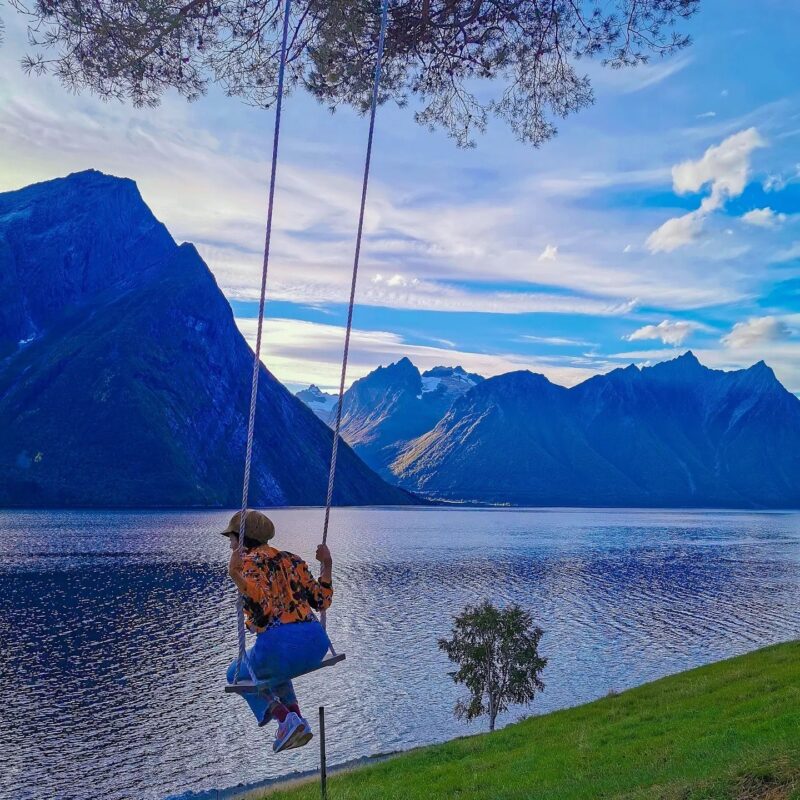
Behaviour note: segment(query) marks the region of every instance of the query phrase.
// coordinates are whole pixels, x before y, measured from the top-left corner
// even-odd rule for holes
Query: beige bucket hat
[[[271,519],[261,512],[253,509],[247,509],[245,513],[245,538],[262,543],[266,543],[274,537],[275,533],[275,527]],[[237,512],[231,519],[226,529],[220,533],[225,536],[229,536],[233,534],[239,535],[241,512]]]

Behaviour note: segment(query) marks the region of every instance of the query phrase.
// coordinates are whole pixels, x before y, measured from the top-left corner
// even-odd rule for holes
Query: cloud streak
[[[544,374],[553,381],[565,385],[573,385],[600,371],[590,366],[574,366],[512,354],[490,354],[410,343],[401,336],[387,331],[353,329],[350,358],[348,364],[348,384],[362,377],[380,365],[386,365],[407,356],[422,370],[442,365],[449,366],[462,365],[466,370],[489,377],[516,370],[527,369]],[[314,383],[324,390],[338,390],[341,356],[345,327],[283,318],[265,319],[263,343],[263,363],[284,383],[295,386],[304,386]],[[255,342],[257,320],[249,318],[236,318],[237,326],[251,345]]]

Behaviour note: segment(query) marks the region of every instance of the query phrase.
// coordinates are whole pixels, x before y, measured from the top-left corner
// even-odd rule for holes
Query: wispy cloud
[[[597,347],[597,343],[585,340],[566,337],[548,336],[522,335],[519,340],[533,343],[559,347]]]
[[[542,186],[551,181],[549,191],[568,193],[605,185],[646,186],[664,178],[665,170],[661,168],[587,172],[573,176],[515,177],[498,197],[438,193],[385,183],[377,173],[371,186],[358,301],[388,308],[513,314],[543,312],[608,315],[626,312],[641,302],[669,309],[687,309],[742,297],[744,289],[729,274],[723,282],[714,273],[675,263],[668,271],[651,267],[636,252],[620,259],[624,244],[643,235],[610,211],[578,218],[562,205],[542,202]],[[179,240],[195,241],[227,296],[245,300],[258,294],[268,164],[262,142],[244,133],[228,140],[204,129],[202,109],[168,100],[158,110],[141,111],[84,97],[73,98],[48,82],[35,82],[36,92],[29,92],[18,73],[0,71],[0,84],[9,100],[0,107],[0,188],[15,188],[35,180],[91,167],[136,178],[147,202]],[[327,153],[312,153],[301,163],[287,156],[280,163],[270,282],[270,296],[302,305],[342,303],[347,296],[359,191],[358,173],[335,166]],[[498,289],[504,282],[515,290]]]
[[[625,94],[639,92],[657,85],[683,71],[693,62],[690,53],[683,53],[666,59],[638,66],[634,69],[609,70],[605,69],[590,69],[595,86],[601,89],[608,89]]]
[[[537,191],[543,191],[550,195],[557,195],[565,197],[578,197],[609,187],[643,187],[654,186],[670,176],[670,170],[665,167],[658,167],[610,171],[584,170],[577,172],[565,165],[556,173],[546,173],[530,180],[531,187]]]
[[[554,245],[547,244],[538,257],[538,261],[555,261],[558,255],[558,247]]]
[[[772,255],[770,259],[771,263],[781,263],[800,260],[800,241],[794,241],[789,246],[780,249]]]
[[[407,356],[422,370],[441,365],[453,366],[460,365],[470,371],[489,377],[511,371],[527,369],[547,375],[552,381],[566,385],[573,385],[596,373],[597,369],[558,364],[513,354],[489,354],[411,343],[398,334],[384,331],[355,329],[352,334],[351,355],[348,365],[348,379],[350,383],[381,365],[385,365]],[[282,318],[265,320],[263,362],[282,382],[296,386],[314,383],[327,391],[338,388],[341,352],[345,331],[344,327]],[[236,323],[252,346],[255,340],[256,319],[237,318]]]
[[[786,188],[786,186],[800,180],[800,164],[797,164],[792,171],[785,173],[771,173],[766,176],[762,183],[764,190],[768,192],[779,192]]]

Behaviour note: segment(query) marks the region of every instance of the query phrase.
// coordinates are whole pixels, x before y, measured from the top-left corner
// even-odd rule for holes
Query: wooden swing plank
[[[233,684],[227,684],[224,689],[225,693],[245,694],[254,693],[258,693],[272,689],[275,685],[275,681],[266,680],[264,681],[239,681]],[[286,678],[286,680],[291,680],[314,672],[324,668],[333,666],[346,659],[346,653],[340,653],[325,659],[317,666]]]

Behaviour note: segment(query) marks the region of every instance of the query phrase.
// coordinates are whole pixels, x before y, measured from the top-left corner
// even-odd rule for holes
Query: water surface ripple
[[[324,703],[329,722],[329,762],[441,740],[480,729],[455,721],[450,711],[458,694],[435,640],[448,631],[453,613],[465,603],[483,598],[526,605],[545,630],[546,690],[534,703],[536,713],[575,704],[680,670],[800,635],[800,513],[544,510],[365,509],[334,511],[330,536],[335,559],[336,600],[328,621],[337,648],[349,654],[345,664],[301,680],[300,699],[310,713]],[[213,534],[227,523],[225,512],[13,512],[0,512],[0,798],[140,800],[258,780],[317,766],[315,746],[273,757],[268,733],[254,726],[243,701],[222,693],[222,675],[236,648],[233,590],[225,575],[227,542]],[[311,559],[321,526],[321,510],[275,510],[281,545]],[[504,717],[506,723],[524,712],[519,708]]]

